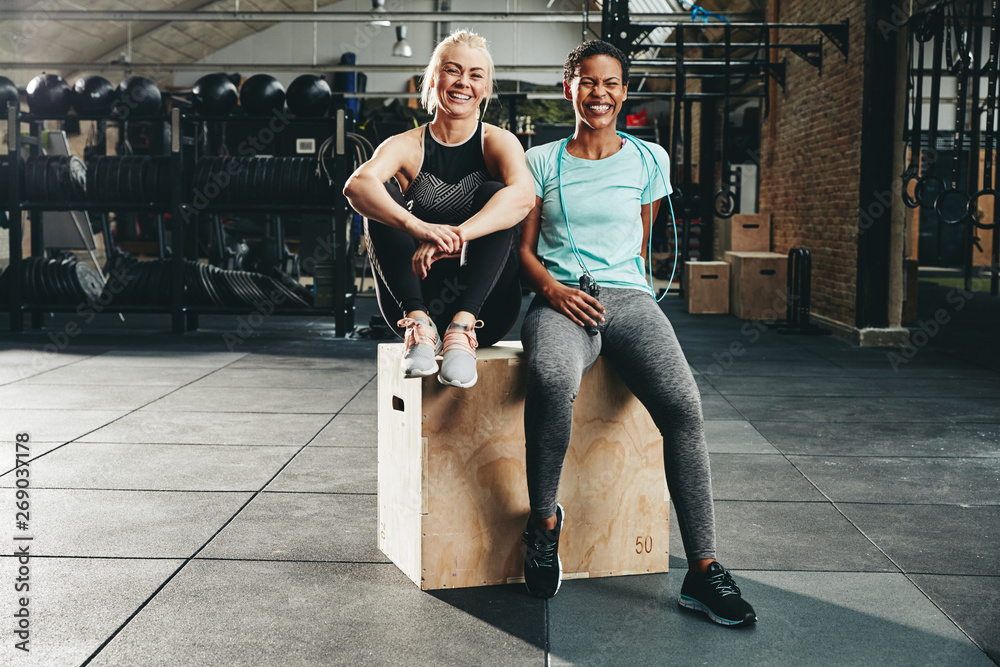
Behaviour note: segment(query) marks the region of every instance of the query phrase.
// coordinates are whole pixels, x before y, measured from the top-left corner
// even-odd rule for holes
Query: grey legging
[[[607,313],[594,336],[551,307],[543,297],[534,297],[522,326],[522,338],[528,362],[527,394],[525,400],[525,419],[527,479],[531,511],[539,519],[555,514],[559,481],[570,438],[573,405],[582,378],[601,354],[609,359],[634,394],[648,410],[664,438],[664,459],[667,484],[674,504],[687,559],[715,558],[715,531],[710,472],[699,391],[669,321],[649,293],[633,289],[601,288],[599,298]]]

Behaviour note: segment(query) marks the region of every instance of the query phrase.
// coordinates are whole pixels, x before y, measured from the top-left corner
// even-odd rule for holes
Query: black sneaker
[[[742,598],[740,590],[727,570],[719,562],[712,562],[704,575],[687,572],[681,590],[679,602],[682,607],[703,612],[714,622],[726,626],[741,626],[755,623],[757,619],[756,614],[751,605]]]
[[[524,569],[525,584],[529,594],[539,598],[551,598],[557,593],[561,584],[562,567],[558,552],[558,541],[563,522],[563,508],[557,504],[556,513],[557,523],[555,529],[549,530],[536,528],[529,522],[522,536],[522,540],[526,546]]]

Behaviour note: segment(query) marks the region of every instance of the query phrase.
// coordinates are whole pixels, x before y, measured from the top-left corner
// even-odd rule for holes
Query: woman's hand
[[[422,280],[426,279],[429,270],[432,264],[437,260],[450,254],[442,251],[436,244],[429,242],[422,242],[412,256],[412,269],[415,276]]]
[[[420,242],[434,244],[441,252],[441,256],[460,252],[464,240],[461,230],[457,227],[448,225],[428,223],[415,218],[405,223],[405,231]]]
[[[603,315],[605,311],[599,300],[581,290],[558,283],[545,290],[544,296],[552,307],[565,315],[579,326],[595,326],[600,322],[604,321]]]

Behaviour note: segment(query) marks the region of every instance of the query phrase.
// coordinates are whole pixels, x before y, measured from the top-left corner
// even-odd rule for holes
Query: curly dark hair
[[[617,59],[621,65],[622,75],[622,83],[627,85],[629,76],[629,62],[627,56],[615,46],[602,40],[593,40],[582,43],[569,53],[564,64],[564,81],[569,82],[575,77],[582,61],[590,57],[598,55],[606,55]]]

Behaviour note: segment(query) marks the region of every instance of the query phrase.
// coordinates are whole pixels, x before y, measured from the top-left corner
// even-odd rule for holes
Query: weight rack
[[[185,298],[185,269],[192,262],[198,262],[197,247],[187,236],[200,214],[254,212],[271,214],[292,213],[329,217],[332,258],[316,267],[315,284],[329,285],[332,293],[332,307],[273,306],[272,313],[278,315],[334,315],[337,334],[344,337],[354,326],[355,290],[353,263],[350,256],[352,212],[340,189],[349,175],[352,166],[347,157],[346,139],[353,127],[353,118],[341,104],[332,110],[330,121],[334,147],[330,176],[333,182],[330,201],[296,204],[259,202],[255,203],[212,201],[199,207],[194,200],[194,170],[199,158],[196,137],[198,123],[224,119],[185,114],[175,107],[168,116],[133,118],[129,120],[169,122],[169,199],[153,202],[125,201],[119,202],[95,201],[89,196],[80,201],[29,201],[23,184],[26,161],[20,159],[22,147],[28,146],[29,158],[41,156],[44,121],[86,120],[105,121],[105,117],[76,116],[41,116],[22,113],[15,105],[7,109],[8,143],[7,209],[9,221],[8,309],[11,331],[24,331],[24,314],[30,314],[30,325],[34,330],[44,326],[44,313],[75,312],[84,302],[72,305],[30,302],[26,300],[23,269],[22,236],[22,213],[27,211],[31,227],[31,257],[43,257],[45,252],[41,213],[45,211],[120,211],[170,214],[169,305],[109,304],[105,311],[121,313],[161,313],[170,315],[172,332],[178,334],[197,329],[199,316],[203,314],[251,314],[255,308],[196,304]],[[23,122],[29,125],[28,136],[22,136],[20,129]],[[320,275],[320,268],[331,274]]]

